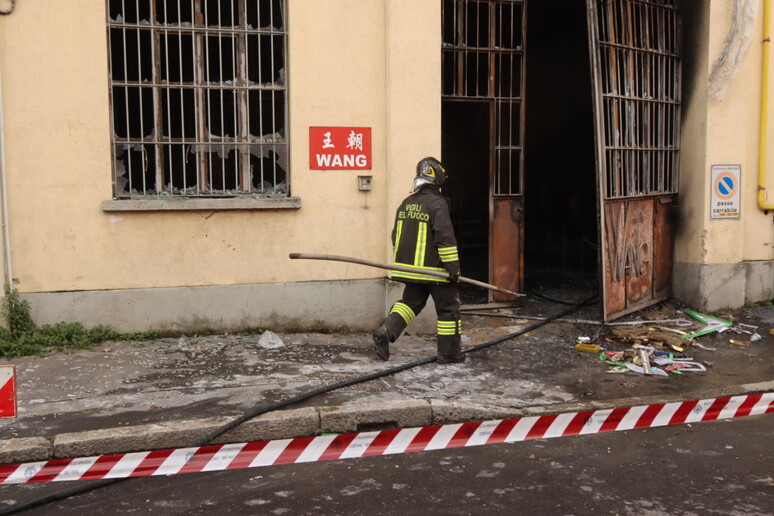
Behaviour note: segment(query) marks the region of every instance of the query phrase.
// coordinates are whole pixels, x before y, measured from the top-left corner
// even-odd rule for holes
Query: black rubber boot
[[[464,362],[466,358],[465,354],[461,352],[461,339],[459,335],[455,335],[453,336],[438,336],[437,339],[438,355],[437,362],[441,364],[458,363]]]
[[[465,362],[466,358],[465,353],[460,352],[452,355],[438,355],[437,363],[442,364],[460,363]]]
[[[391,340],[388,330],[383,326],[373,332],[372,336],[375,350],[377,356],[380,360],[387,361],[390,355],[389,348],[389,344]]]

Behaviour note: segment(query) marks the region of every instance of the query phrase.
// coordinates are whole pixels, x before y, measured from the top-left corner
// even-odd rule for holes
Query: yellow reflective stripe
[[[397,252],[399,245],[400,240],[402,231],[403,222],[404,221],[400,220],[397,222],[396,229],[396,236],[394,245],[393,256],[393,261],[395,261],[397,256]]]
[[[394,262],[395,265],[399,265],[404,267],[408,267],[417,270],[417,273],[421,273],[423,271],[436,271],[447,272],[445,268],[439,267],[419,267],[412,264],[407,264],[398,262]]]
[[[459,260],[457,246],[452,246],[450,247],[438,248],[439,256],[442,262],[451,262]]]
[[[393,306],[390,313],[397,313],[408,325],[416,316],[412,309],[407,305],[400,302],[396,302]]]
[[[427,240],[427,224],[421,221],[418,225],[418,229],[414,261],[414,266],[422,266],[424,263]]]
[[[437,321],[437,335],[457,335],[457,329],[458,325],[457,321]]]
[[[419,267],[409,264],[395,262],[395,265],[399,265],[417,270],[417,272],[409,272],[392,270],[390,275],[394,278],[400,277],[400,278],[416,280],[426,280],[444,283],[448,283],[448,279],[425,274],[421,274],[423,270],[429,270],[447,272],[445,268],[431,267]]]
[[[437,282],[444,283],[449,283],[449,280],[438,277],[423,274],[406,272],[402,271],[391,271],[391,278],[402,278],[412,280],[421,280]]]
[[[456,335],[461,333],[461,321],[437,321],[437,335]]]

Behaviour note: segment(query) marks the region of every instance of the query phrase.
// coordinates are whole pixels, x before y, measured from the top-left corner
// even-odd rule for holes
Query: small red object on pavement
[[[7,417],[16,417],[16,401],[15,378],[15,366],[7,365],[2,365],[0,368],[0,418]]]

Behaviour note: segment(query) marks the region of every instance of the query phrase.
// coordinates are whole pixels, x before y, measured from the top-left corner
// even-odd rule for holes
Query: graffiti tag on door
[[[619,282],[624,280],[627,274],[631,280],[650,275],[651,268],[652,232],[652,210],[645,210],[636,202],[622,202],[607,205],[606,228],[607,232],[606,236],[610,276],[612,281]]]

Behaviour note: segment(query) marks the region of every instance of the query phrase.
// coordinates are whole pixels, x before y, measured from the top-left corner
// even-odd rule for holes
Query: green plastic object
[[[708,334],[733,325],[732,322],[723,319],[686,309],[684,312],[705,325],[696,332],[690,334],[686,334],[681,337],[684,339],[689,339]]]

